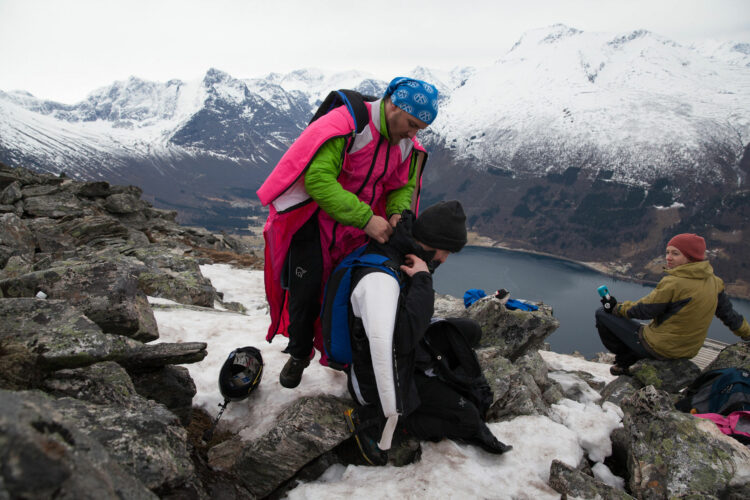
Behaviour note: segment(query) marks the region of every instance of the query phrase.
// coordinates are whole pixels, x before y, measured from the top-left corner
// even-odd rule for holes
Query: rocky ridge
[[[259,264],[251,249],[233,237],[176,225],[173,212],[155,209],[141,199],[138,188],[79,181],[0,165],[0,462],[0,498],[279,498],[299,481],[315,479],[333,463],[363,463],[340,415],[350,400],[324,395],[297,399],[278,416],[275,427],[251,442],[219,432],[209,444],[200,441],[198,428],[208,417],[191,405],[195,387],[184,364],[202,360],[208,347],[205,343],[158,343],[159,333],[147,296],[166,298],[192,307],[240,309],[238,305],[226,304],[197,266],[210,256],[248,265]],[[750,451],[705,423],[673,409],[676,393],[700,372],[691,362],[641,362],[633,368],[633,376],[621,377],[604,387],[582,373],[572,374],[579,382],[559,384],[561,374],[549,369],[539,351],[558,324],[547,305],[533,313],[510,311],[490,296],[465,309],[459,298],[436,296],[436,316],[472,316],[484,329],[478,355],[495,397],[487,418],[497,422],[523,415],[546,415],[561,398],[579,399],[595,393],[601,404],[616,403],[624,410],[623,427],[612,433],[612,454],[608,457],[587,457],[576,468],[558,461],[551,464],[549,485],[564,496],[588,498],[663,498],[692,494],[710,498],[747,498],[750,494]],[[750,349],[744,344],[728,347],[710,367],[750,366]],[[590,465],[601,460],[627,481],[625,492],[594,479]],[[402,441],[389,458],[394,466],[419,460],[419,442]]]

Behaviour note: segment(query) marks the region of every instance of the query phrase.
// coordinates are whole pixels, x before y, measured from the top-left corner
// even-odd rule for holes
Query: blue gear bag
[[[735,367],[711,370],[700,375],[685,391],[686,396],[675,405],[680,411],[700,413],[715,413],[726,415],[734,411],[745,410],[750,410],[750,371]]]

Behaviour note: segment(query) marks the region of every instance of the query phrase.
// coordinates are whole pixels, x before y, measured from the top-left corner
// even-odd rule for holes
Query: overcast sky
[[[750,42],[750,0],[423,0],[415,2],[380,3],[334,0],[0,0],[0,90],[27,90],[38,97],[69,103],[80,101],[92,90],[132,76],[157,81],[198,79],[212,66],[241,79],[308,67],[330,70],[359,69],[386,80],[420,65],[445,71],[459,66],[488,66],[507,52],[525,31],[560,23],[586,31],[621,33],[643,28],[684,44],[704,39]]]

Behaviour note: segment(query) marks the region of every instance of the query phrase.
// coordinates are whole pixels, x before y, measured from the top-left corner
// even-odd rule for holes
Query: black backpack
[[[356,126],[352,133],[352,140],[356,134],[363,131],[369,122],[370,118],[365,103],[374,101],[378,99],[377,97],[360,93],[359,91],[345,89],[331,91],[321,104],[313,116],[309,123],[311,123],[315,121],[332,110],[341,106],[345,106],[351,115]],[[349,149],[354,142],[350,141]]]
[[[421,343],[422,347],[432,358],[430,367],[441,380],[457,392],[472,402],[478,409],[483,418],[493,402],[493,393],[483,373],[474,348],[478,343],[481,337],[481,328],[476,321],[466,318],[450,318],[433,322],[427,329]]]
[[[674,405],[679,411],[698,413],[715,413],[726,415],[732,412],[742,410],[750,410],[750,371],[739,368],[714,369],[704,373],[697,378],[685,389],[685,396]]]

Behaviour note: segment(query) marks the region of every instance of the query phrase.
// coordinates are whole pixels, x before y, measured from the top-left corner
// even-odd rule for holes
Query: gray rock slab
[[[138,287],[138,279],[131,265],[126,262],[111,262],[107,261],[87,263],[76,261],[56,262],[54,267],[13,278],[0,280],[0,297],[34,297],[40,289],[51,299],[64,300],[79,309],[102,328],[105,332],[129,336],[136,339],[146,341],[158,338],[158,328],[146,296]]]
[[[482,329],[483,335],[480,341],[481,347],[495,346],[501,348],[503,356],[514,361],[528,352],[542,348],[545,339],[559,327],[559,321],[553,317],[542,311],[531,312],[507,309],[499,300],[488,298],[476,302],[469,307],[468,312],[469,317],[478,321]]]
[[[41,196],[24,197],[24,212],[35,217],[40,217],[61,218],[67,216],[79,216],[83,214],[83,207],[79,199],[73,194],[66,191],[62,191],[53,194]]]
[[[107,447],[82,429],[79,421],[66,415],[60,409],[61,403],[38,392],[13,392],[0,390],[0,464],[0,496],[4,490],[9,498],[110,499],[154,499],[159,498],[135,477],[131,468],[123,465],[111,454]]]
[[[138,342],[123,336],[104,334],[100,328],[78,310],[64,301],[27,298],[0,299],[0,338],[5,342],[23,345],[31,353],[37,356],[39,365],[49,370],[87,366],[97,362],[115,359],[142,345]]]
[[[276,426],[258,440],[250,443],[235,439],[219,444],[209,450],[209,463],[213,468],[231,472],[255,495],[262,497],[266,496],[291,477],[306,464],[326,452],[332,449],[350,436],[343,413],[352,403],[330,396],[303,397],[295,401],[280,414]]]

